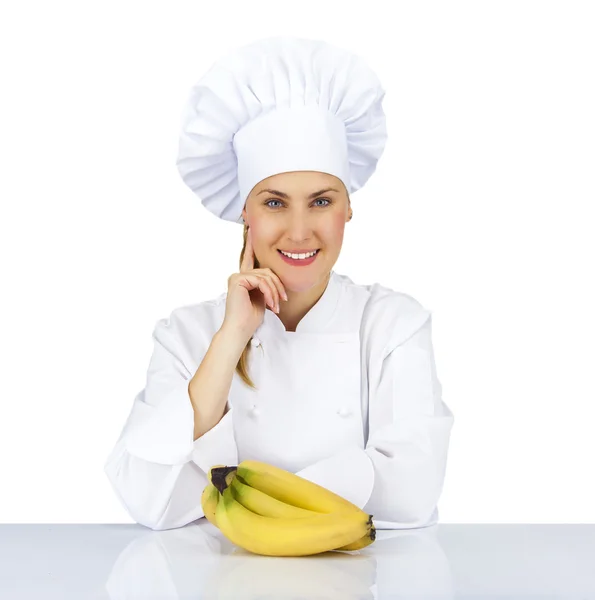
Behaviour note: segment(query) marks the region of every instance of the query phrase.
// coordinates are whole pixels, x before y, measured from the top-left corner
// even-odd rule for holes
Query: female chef
[[[217,62],[193,88],[183,115],[177,167],[184,181],[213,215],[244,226],[240,271],[229,276],[227,292],[214,299],[178,308],[156,323],[146,385],[136,396],[129,416],[104,469],[121,503],[135,521],[155,530],[181,527],[204,516],[200,500],[209,469],[216,464],[236,465],[248,458],[277,465],[336,492],[374,516],[376,529],[402,529],[432,526],[438,522],[437,504],[442,491],[453,415],[442,399],[441,383],[437,379],[431,336],[431,313],[412,297],[377,284],[363,286],[332,270],[341,250],[345,225],[352,218],[351,194],[366,184],[382,154],[387,139],[381,84],[363,59],[321,41],[276,36],[244,46]]]

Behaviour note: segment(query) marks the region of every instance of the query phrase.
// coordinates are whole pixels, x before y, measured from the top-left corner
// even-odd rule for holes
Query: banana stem
[[[212,469],[211,476],[212,482],[221,495],[224,491],[229,485],[234,477],[228,477],[228,475],[237,471],[237,466],[233,466],[229,467],[216,467]]]

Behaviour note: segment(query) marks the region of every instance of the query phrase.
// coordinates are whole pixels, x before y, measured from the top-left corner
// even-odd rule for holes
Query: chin
[[[296,293],[305,292],[320,284],[324,280],[326,280],[329,276],[330,271],[325,270],[323,271],[310,271],[310,273],[302,275],[293,273],[281,272],[277,273],[283,284],[286,290]]]

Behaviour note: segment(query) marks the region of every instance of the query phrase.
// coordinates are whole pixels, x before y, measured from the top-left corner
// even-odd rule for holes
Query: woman
[[[378,284],[360,285],[332,270],[341,250],[345,225],[352,217],[350,194],[363,186],[375,169],[387,139],[382,102],[384,92],[372,70],[359,58],[323,42],[274,36],[247,46],[220,60],[193,89],[184,115],[177,166],[183,179],[210,212],[222,219],[245,224],[239,271],[228,278],[228,291],[215,299],[175,309],[168,318],[159,320],[153,334],[155,344],[145,388],[136,396],[128,420],[104,468],[122,504],[136,521],[153,529],[177,528],[204,516],[200,501],[210,467],[218,464],[235,465],[248,458],[274,464],[335,491],[372,515],[377,529],[421,528],[438,522],[437,502],[442,490],[453,414],[442,400],[431,343],[431,314],[416,299]]]

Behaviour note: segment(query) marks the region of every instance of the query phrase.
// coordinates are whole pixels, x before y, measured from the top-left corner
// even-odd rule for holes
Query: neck
[[[286,288],[288,298],[287,302],[281,301],[279,305],[280,311],[278,316],[287,331],[295,332],[297,326],[302,319],[320,299],[324,293],[330,280],[330,271],[325,278],[310,288],[302,292],[296,292]]]

